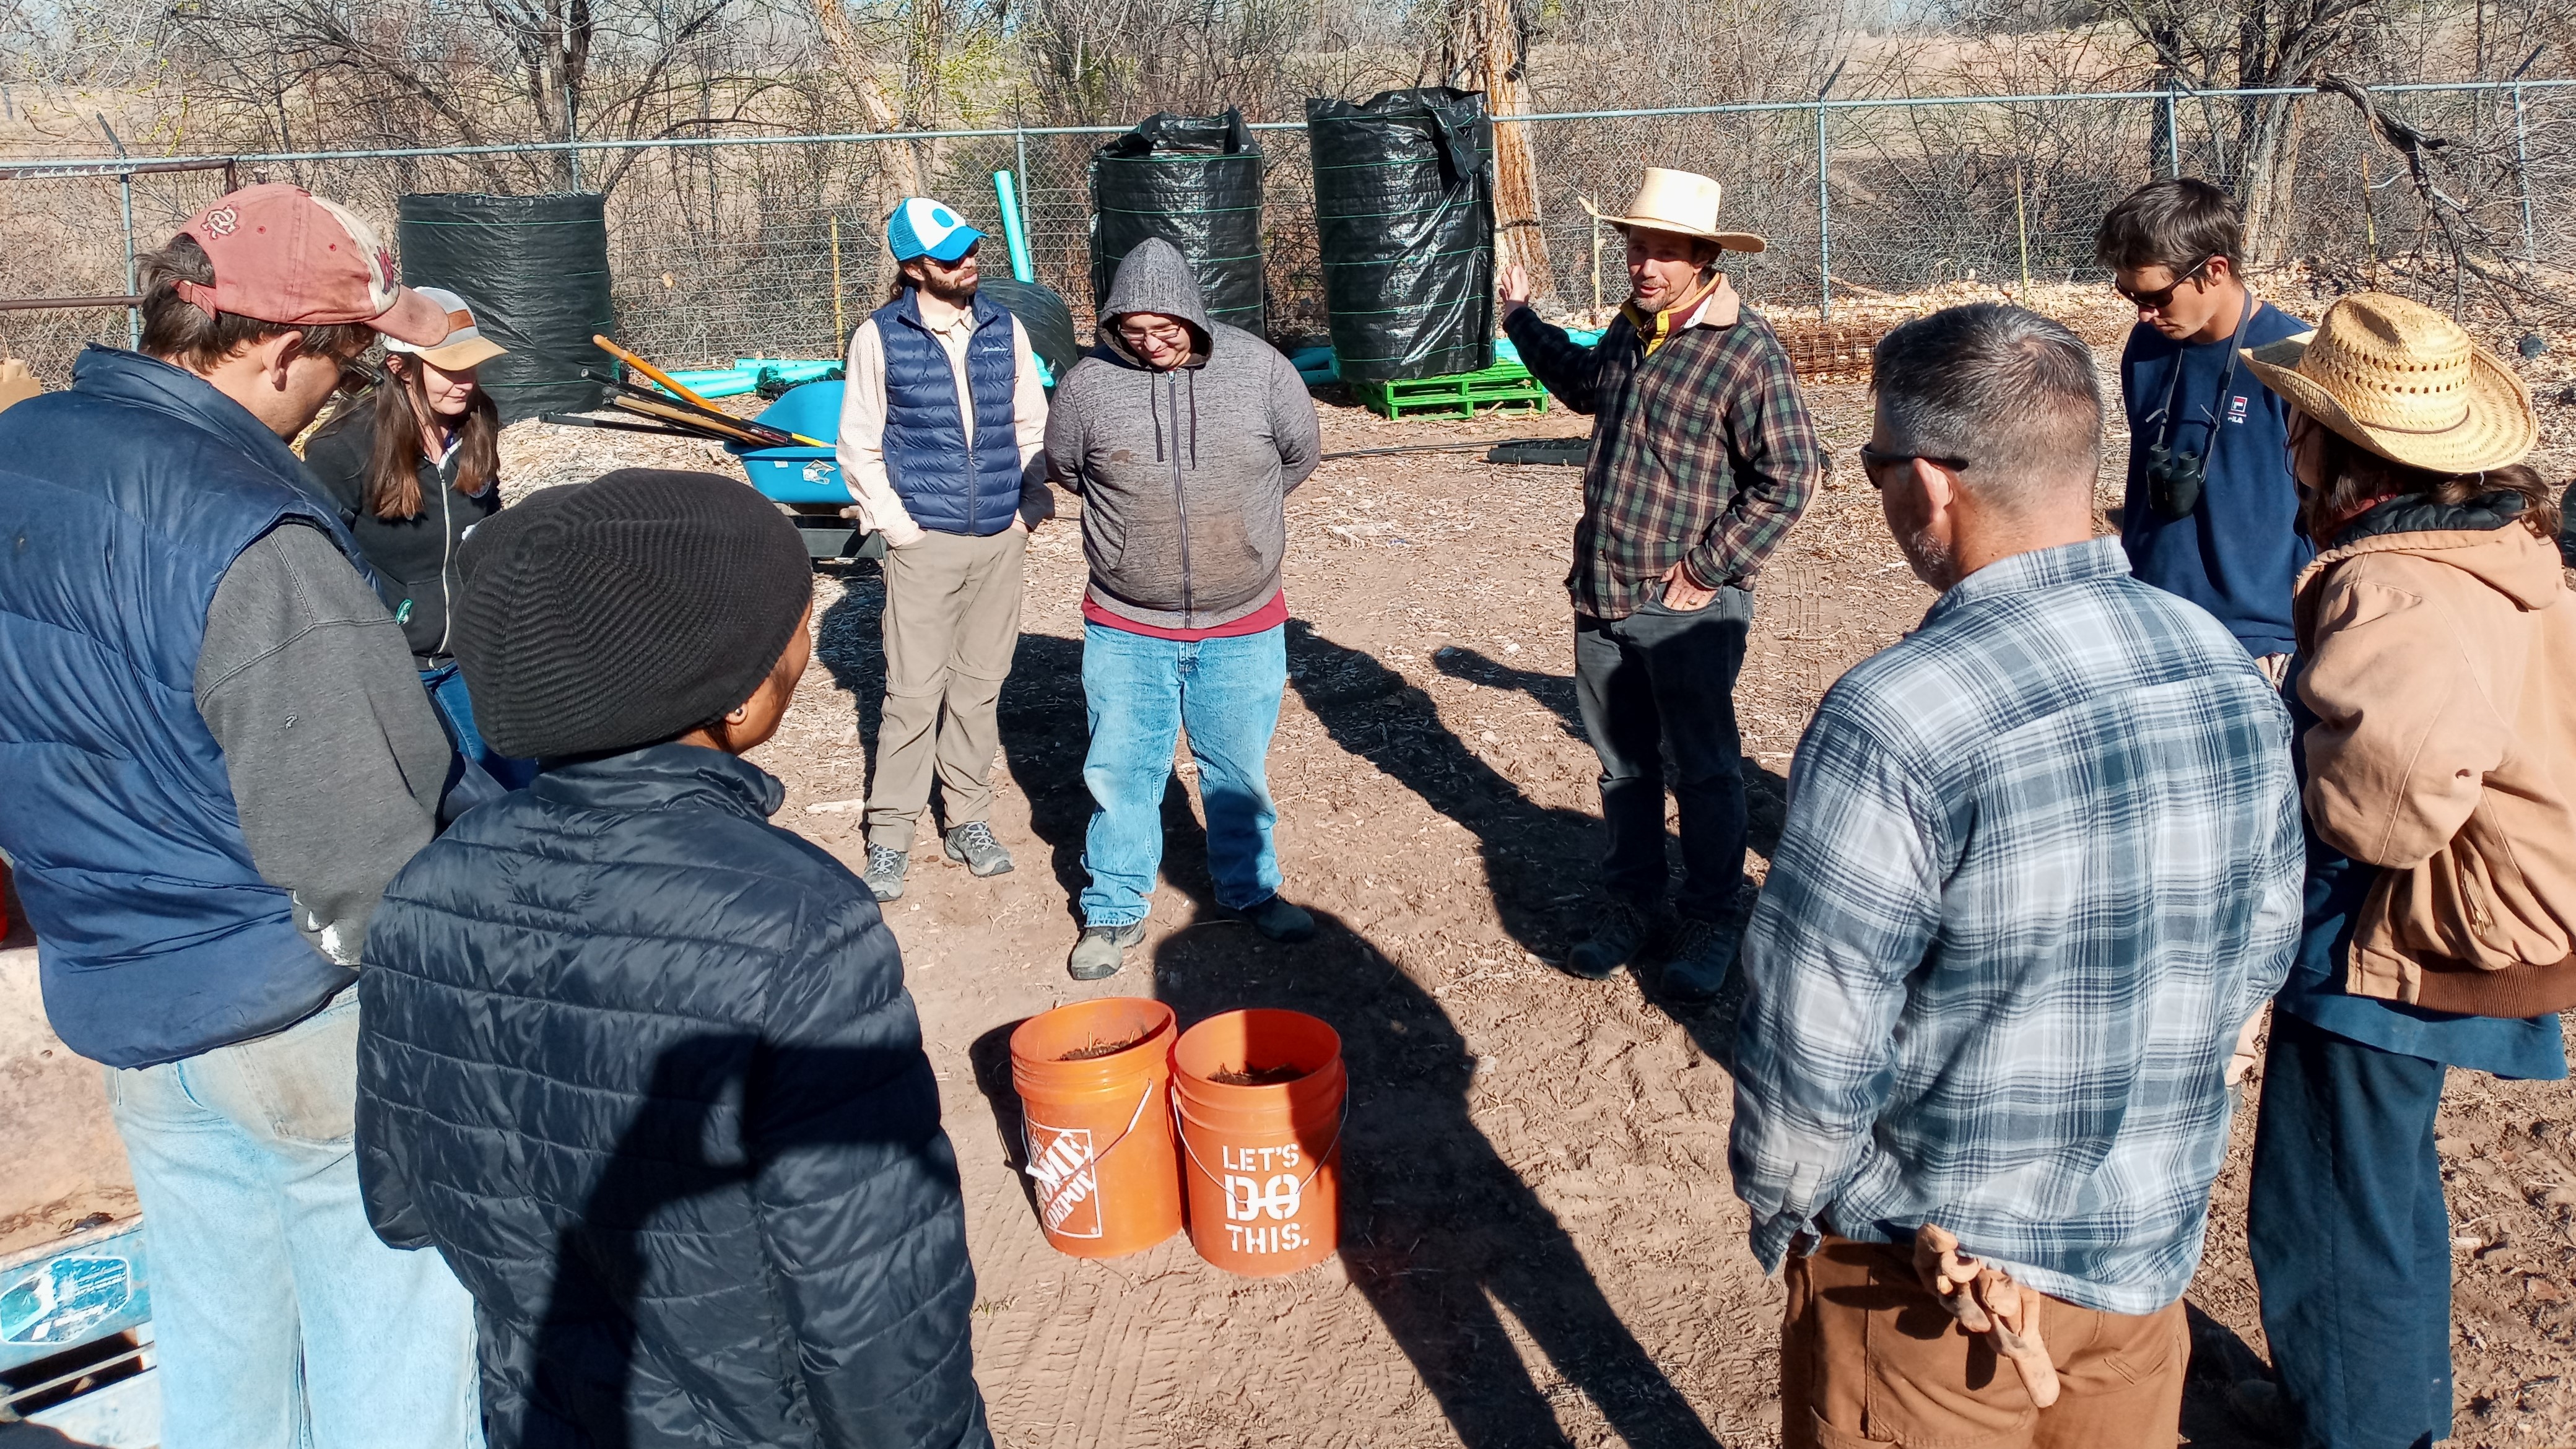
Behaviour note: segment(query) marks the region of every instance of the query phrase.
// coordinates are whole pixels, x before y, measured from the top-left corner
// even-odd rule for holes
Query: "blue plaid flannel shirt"
[[[2196,1268],[2229,1120],[2223,1073],[2240,1026],[2285,980],[2300,924],[2303,847],[2287,710],[2228,631],[2198,607],[2132,579],[2117,539],[2105,538],[2018,555],[1978,571],[1939,599],[1915,633],[1850,670],[1828,693],[1798,748],[1784,832],[1747,934],[1731,1167],[1766,1272],[1812,1232],[1903,1243],[1930,1220],[2041,1291],[2105,1312],[2150,1313],[2179,1298]]]

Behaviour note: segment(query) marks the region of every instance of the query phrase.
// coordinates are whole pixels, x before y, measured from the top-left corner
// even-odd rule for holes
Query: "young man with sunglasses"
[[[945,855],[981,878],[1007,873],[1014,863],[990,828],[991,770],[998,751],[997,697],[1013,660],[1019,633],[1023,557],[1029,529],[1052,513],[1042,461],[1048,404],[1027,330],[1008,311],[978,294],[980,233],[941,202],[908,197],[888,217],[886,237],[899,274],[894,296],[852,332],[836,453],[861,526],[885,538],[883,630],[886,690],[866,815],[868,884],[881,902],[902,896],[916,829],[928,808],[934,776],[943,797]]]
[[[481,1444],[471,1303],[437,1252],[389,1249],[368,1227],[355,1151],[358,962],[386,883],[435,832],[452,752],[415,673],[405,637],[356,562],[362,554],[285,440],[302,432],[377,334],[426,347],[445,340],[447,309],[394,283],[393,258],[362,221],[294,187],[267,183],[223,196],[140,262],[142,350],[87,349],[70,387],[13,407],[0,422],[0,537],[16,540],[0,592],[0,845],[14,858],[21,898],[36,928],[48,1020],[69,1048],[107,1065],[106,1089],[143,1213],[166,1444],[251,1449],[296,1443],[460,1449]]]
[[[2307,325],[2254,296],[2241,277],[2242,218],[2230,196],[2207,181],[2178,177],[2141,186],[2108,212],[2097,235],[2096,259],[2115,270],[2114,288],[2137,309],[2139,319],[2121,356],[2120,375],[2130,430],[2130,455],[2121,523],[2121,541],[2138,578],[2194,602],[2220,619],[2277,684],[2292,648],[2290,605],[2293,580],[2314,551],[2296,530],[2297,496],[2285,462],[2288,408],[2238,361],[2239,351],[2302,334]]]

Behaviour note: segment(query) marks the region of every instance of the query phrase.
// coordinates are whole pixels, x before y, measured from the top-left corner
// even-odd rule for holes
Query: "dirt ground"
[[[1271,761],[1287,893],[1323,924],[1312,945],[1271,946],[1214,906],[1187,759],[1166,802],[1167,856],[1146,939],[1122,977],[1087,987],[1065,977],[1084,824],[1079,525],[1068,513],[1031,542],[1021,652],[1003,699],[998,833],[1019,859],[1018,872],[982,882],[931,853],[887,916],[902,943],[964,1173],[978,1289],[977,1362],[999,1439],[1010,1446],[1774,1445],[1779,1287],[1755,1270],[1725,1166],[1731,1084],[1717,1064],[1728,1013],[1671,1009],[1627,973],[1593,984],[1552,968],[1587,926],[1597,842],[1595,764],[1575,722],[1564,571],[1579,501],[1575,469],[1489,466],[1469,451],[1329,461],[1290,501],[1290,686]],[[1153,994],[1191,1021],[1234,1006],[1283,1005],[1320,1015],[1343,1033],[1353,1081],[1341,1255],[1286,1280],[1237,1279],[1199,1262],[1182,1238],[1116,1263],[1078,1262],[1043,1244],[1021,1175],[1006,1040],[1031,1013],[1092,994]],[[2576,1441],[2568,1267],[2576,1256],[2576,1144],[2567,1088],[2459,1075],[2441,1126],[2457,1221],[2459,1444],[2528,1446]],[[1757,879],[1780,825],[1787,765],[1815,701],[1841,670],[1900,636],[1931,599],[1901,563],[1855,470],[1825,490],[1764,576],[1739,697]],[[757,757],[790,787],[781,820],[860,865],[860,804],[882,686],[878,575],[864,565],[826,569],[816,585],[818,653],[784,733]],[[2217,1390],[2264,1353],[2241,1215],[2252,1114],[2240,1116],[2193,1301],[2196,1355],[2185,1442],[2234,1443]],[[1348,407],[1326,407],[1330,450],[1583,431],[1579,417],[1390,424]],[[1847,458],[1868,429],[1860,387],[1813,388],[1828,445]]]

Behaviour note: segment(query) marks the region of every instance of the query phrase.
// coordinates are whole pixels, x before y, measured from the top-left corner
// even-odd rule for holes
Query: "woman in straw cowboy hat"
[[[2431,1131],[2447,1067],[2554,1080],[2567,1072],[2558,1012],[2576,1004],[2576,607],[2562,584],[2558,502],[2524,460],[2536,440],[2534,410],[2521,380],[2445,315],[2395,296],[2360,294],[2337,301],[2313,334],[2247,351],[2246,361],[2294,410],[2288,439],[2306,528],[2320,552],[2295,586],[2292,696],[2310,837],[2305,929],[2298,964],[2278,1002],[2266,1063],[2251,1189],[2249,1239],[2279,1385],[2239,1384],[2234,1403],[2309,1447],[2426,1445],[2450,1435],[2449,1224]]]

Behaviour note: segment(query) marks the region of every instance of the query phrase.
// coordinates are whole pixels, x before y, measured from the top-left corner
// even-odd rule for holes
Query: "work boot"
[[[981,878],[1011,872],[1014,867],[1011,857],[995,838],[986,822],[975,821],[952,828],[944,838],[944,850],[948,859],[966,864],[972,875]]]
[[[1660,994],[1677,1005],[1702,1005],[1714,999],[1724,984],[1739,937],[1720,922],[1686,917],[1680,924],[1679,937],[1659,981]]]
[[[1301,943],[1313,938],[1315,927],[1311,914],[1274,894],[1240,913],[1259,934],[1272,941],[1287,944]]]
[[[1606,904],[1589,937],[1573,948],[1563,968],[1567,973],[1584,979],[1601,980],[1636,958],[1650,934],[1651,924],[1645,914],[1629,902],[1614,900]]]
[[[896,900],[904,894],[904,880],[908,866],[908,852],[870,843],[867,848],[867,863],[862,879],[880,903]]]
[[[1125,949],[1141,943],[1145,934],[1143,921],[1121,925],[1085,925],[1070,955],[1068,969],[1070,976],[1077,981],[1098,981],[1114,975],[1122,968]]]

